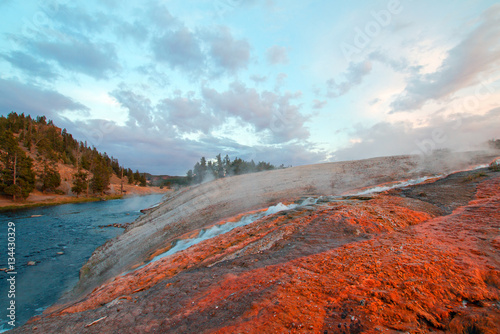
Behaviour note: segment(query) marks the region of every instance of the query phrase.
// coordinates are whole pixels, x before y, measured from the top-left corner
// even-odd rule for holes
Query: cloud
[[[223,155],[228,154],[231,159],[239,157],[245,160],[268,161],[276,165],[282,164],[295,166],[314,163],[325,160],[325,153],[320,150],[316,150],[313,144],[307,142],[297,143],[288,143],[280,146],[268,145],[247,146],[230,139],[211,136],[203,136],[198,140],[183,139],[175,136],[175,131],[162,131],[158,129],[147,129],[139,127],[132,129],[127,125],[121,126],[109,121],[96,119],[65,124],[69,132],[74,134],[75,139],[84,141],[111,156],[118,157],[120,164],[155,174],[163,174],[168,173],[172,175],[185,175],[202,156],[213,159],[219,152]]]
[[[54,65],[58,64],[60,68],[66,71],[85,74],[96,79],[105,79],[121,69],[117,54],[117,49],[106,32],[111,25],[119,19],[115,17],[98,11],[89,12],[82,6],[69,6],[65,4],[54,4],[40,7],[30,22],[26,22],[22,28],[8,36],[22,48],[17,51],[11,51],[12,58],[8,60],[19,68],[41,77],[46,76],[50,78],[55,77],[54,72],[48,64]],[[65,71],[57,71],[62,77]],[[42,70],[41,66],[46,66],[46,70]]]
[[[192,133],[203,133],[207,135],[212,129],[225,121],[225,115],[218,115],[217,117],[206,108],[203,100],[194,98],[192,92],[188,93],[186,97],[181,96],[179,91],[176,97],[162,99],[155,106],[149,98],[122,87],[110,93],[128,113],[129,118],[126,125],[134,132],[138,128],[147,129],[150,131],[168,131],[173,137],[177,136],[182,137],[182,135]]]
[[[201,156],[211,157],[216,155],[218,150],[223,153],[223,149],[208,138],[205,142],[178,138],[175,131],[166,131],[158,129],[149,129],[138,127],[131,129],[129,125],[122,126],[115,124],[109,125],[107,121],[96,119],[76,122],[69,128],[75,129],[75,138],[86,141],[100,150],[118,158],[120,163],[126,166],[133,166],[133,169],[156,174],[185,175],[188,169],[192,168],[195,162],[199,160]],[[102,132],[101,128],[110,129]]]
[[[483,115],[461,114],[456,114],[448,118],[435,116],[427,121],[428,125],[424,127],[415,127],[411,122],[400,122],[394,123],[380,122],[370,127],[357,126],[350,134],[354,144],[334,152],[335,160],[351,160],[383,156],[406,154],[430,154],[434,149],[447,148],[462,151],[480,148],[481,144],[492,138],[497,138],[500,125],[500,108],[496,108]]]
[[[278,73],[275,80],[275,91],[277,91],[284,85],[286,80],[288,77],[289,76],[285,73]]]
[[[411,66],[406,59],[402,58],[397,60],[390,57],[386,55],[379,51],[374,51],[368,55],[368,59],[373,61],[377,61],[390,67],[395,71],[404,73],[417,74],[420,69],[421,71],[422,66]]]
[[[88,33],[98,33],[103,31],[110,23],[114,21],[113,17],[97,11],[90,13],[80,6],[78,7],[71,7],[65,4],[58,4],[53,13],[50,13],[51,18],[53,19],[53,23],[60,23],[64,29],[66,34],[69,30],[74,34],[78,35],[83,32]]]
[[[145,18],[147,22],[155,25],[160,31],[165,30],[169,30],[176,26],[178,27],[182,25],[179,20],[173,16],[165,6],[156,1],[147,1],[147,10],[142,13],[141,17]]]
[[[327,101],[322,101],[315,99],[313,102],[313,109],[314,109],[318,110],[323,108],[323,107],[327,105]]]
[[[70,71],[79,72],[88,75],[97,79],[102,79],[107,78],[109,74],[114,73],[119,69],[118,59],[114,45],[109,43],[94,43],[88,40],[83,39],[81,40],[72,39],[57,42],[51,41],[33,41],[31,47],[33,52],[41,56],[55,61],[63,68]]]
[[[220,124],[223,120],[204,110],[203,100],[184,97],[164,98],[158,105],[158,110],[163,111],[166,122],[175,126],[179,132],[188,133],[195,133],[200,131],[206,134],[214,127]]]
[[[79,112],[83,114],[88,114],[89,109],[80,103],[73,101],[72,99],[54,91],[45,89],[34,85],[26,84],[21,83],[15,80],[0,79],[0,113],[13,111],[19,113],[43,115],[53,119],[57,117],[59,112],[70,110]]]
[[[326,162],[326,153],[321,150],[317,150],[313,144],[308,142],[302,142],[300,143],[288,143],[278,148],[271,146],[263,146],[255,148],[255,161],[268,161],[277,166],[283,164],[286,166],[296,166]]]
[[[138,73],[146,78],[149,83],[154,84],[162,88],[164,88],[170,84],[169,77],[167,73],[158,70],[156,64],[153,63],[141,66],[140,66],[135,69]]]
[[[363,79],[371,72],[372,68],[372,63],[369,61],[363,61],[365,62],[355,63],[351,62],[347,70],[343,75],[345,79],[342,83],[338,83],[333,79],[327,80],[327,96],[333,98],[339,97],[347,93],[356,86],[362,83]]]
[[[274,65],[279,64],[287,64],[288,62],[288,57],[286,48],[281,46],[275,45],[267,49],[266,56],[269,63]]]
[[[190,154],[186,151],[182,152],[183,149],[189,149],[180,139],[170,136],[172,132],[140,127],[132,127],[129,125],[121,126],[113,122],[99,119],[90,119],[83,121],[76,121],[66,126],[69,132],[78,140],[86,141],[90,145],[95,146],[100,152],[106,152],[111,156],[117,157],[122,165],[146,172],[165,174],[166,169],[170,173],[185,174],[184,166],[187,166],[184,157]],[[176,165],[172,166],[172,161],[176,161]],[[178,161],[180,165],[176,166]]]
[[[127,125],[133,128],[140,127],[146,129],[150,129],[154,126],[153,119],[153,112],[154,110],[149,99],[143,96],[137,94],[129,90],[115,90],[109,94],[117,99],[116,100],[120,103],[122,107],[128,111],[129,119]]]
[[[129,39],[134,41],[140,44],[148,40],[150,32],[146,26],[138,20],[133,21],[135,22],[121,21],[116,22],[114,29],[115,34],[125,40]]]
[[[267,77],[266,76],[252,75],[251,77],[250,75],[250,80],[251,80],[257,84],[262,83],[267,81]]]
[[[24,71],[29,75],[38,77],[46,79],[56,79],[59,75],[55,73],[52,67],[48,64],[20,51],[13,51],[0,56],[9,62],[14,66]]]
[[[218,68],[234,73],[241,69],[247,68],[250,57],[250,45],[246,39],[235,40],[230,31],[227,27],[219,27],[214,34],[213,31],[209,36],[208,41],[210,48],[209,54]]]
[[[205,58],[200,47],[200,42],[195,34],[185,27],[183,27],[173,31],[168,31],[159,37],[154,38],[152,42],[152,49],[156,60],[169,64],[171,68],[179,68],[186,71],[186,72],[197,73],[204,70]]]
[[[258,2],[258,0],[219,0],[215,1],[211,1],[212,7],[212,12],[216,19],[223,19],[227,15],[241,8],[246,7],[252,6]]]
[[[492,6],[481,15],[479,25],[471,32],[457,45],[449,51],[447,57],[435,72],[410,77],[404,92],[391,103],[392,113],[419,109],[427,102],[431,100],[439,100],[449,97],[464,88],[469,87],[481,81],[481,75],[490,75],[498,70],[498,61],[500,57],[500,24],[500,3]]]
[[[212,108],[215,114],[219,115],[224,112],[227,117],[234,117],[253,126],[256,132],[260,132],[265,140],[276,143],[282,143],[294,140],[303,140],[309,137],[310,133],[305,126],[307,119],[299,112],[300,106],[292,104],[292,100],[300,96],[300,92],[293,94],[288,93],[281,95],[268,91],[258,92],[252,88],[248,88],[241,83],[235,81],[226,92],[219,92],[213,89],[204,87],[202,93],[208,107]]]

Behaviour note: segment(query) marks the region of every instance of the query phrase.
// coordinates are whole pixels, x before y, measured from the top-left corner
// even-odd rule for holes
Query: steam
[[[136,196],[132,197],[128,197],[126,201],[125,201],[120,205],[125,206],[126,206],[126,211],[130,211],[139,212],[140,210],[148,208],[153,206],[156,205],[161,202],[163,195],[164,194],[156,194],[158,195]]]
[[[367,158],[410,154],[429,158],[437,150],[447,150],[454,152],[474,151],[483,150],[490,151],[491,149],[488,145],[488,140],[498,138],[498,130],[500,126],[500,108],[496,108],[482,115],[474,114],[458,114],[445,120],[440,116],[434,116],[427,120],[428,126],[424,127],[415,127],[412,122],[400,122],[396,123],[384,122],[377,123],[371,127],[359,127],[352,133],[353,137],[358,139],[355,143],[348,147],[340,149],[334,152],[335,161],[357,160]]]

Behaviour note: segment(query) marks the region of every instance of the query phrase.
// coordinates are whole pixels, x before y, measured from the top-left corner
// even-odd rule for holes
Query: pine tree
[[[204,178],[205,179],[207,171],[207,165],[205,157],[202,157],[200,160],[200,182],[203,182]]]
[[[39,176],[40,180],[42,183],[41,189],[43,193],[48,190],[54,191],[61,183],[61,178],[60,174],[57,169],[57,165],[54,163],[50,164],[45,160],[43,164],[43,169]]]
[[[31,121],[28,126],[28,130],[27,130],[25,135],[24,138],[24,146],[29,150],[31,150],[32,140],[32,130]]]
[[[191,170],[190,169],[187,173],[187,183],[190,184],[192,183],[193,179],[193,171]]]
[[[197,183],[201,183],[202,181],[202,174],[200,164],[201,163],[197,162],[196,163],[193,169],[194,177],[194,182]]]
[[[216,157],[217,162],[216,163],[217,173],[217,177],[220,178],[224,177],[224,168],[223,163],[221,158],[221,154],[219,153]]]
[[[215,167],[212,162],[212,161],[209,160],[207,163],[207,168],[205,177],[209,176],[209,179],[216,178],[217,173],[216,175]]]
[[[134,178],[134,183],[138,184],[136,183],[140,182],[140,177],[141,177],[139,172],[137,169],[136,172],[133,174]]]
[[[232,172],[236,175],[239,175],[243,173],[243,160],[239,158],[235,158],[231,164],[231,168]]]
[[[90,182],[90,187],[94,193],[98,193],[102,196],[109,187],[110,180],[111,174],[107,167],[101,162],[93,168],[92,173],[93,171],[93,176]]]
[[[86,190],[87,184],[87,176],[89,175],[80,169],[77,173],[73,174],[73,179],[74,177],[72,189],[71,187],[72,192],[76,193],[77,197]]]
[[[135,180],[134,179],[134,175],[133,171],[129,168],[127,171],[128,184],[133,184]]]
[[[139,181],[139,185],[143,187],[147,186],[147,180],[144,172],[140,177]]]
[[[35,185],[35,173],[33,169],[32,159],[26,156],[26,154],[20,149],[16,140],[11,131],[9,129],[0,135],[0,148],[2,152],[0,155],[0,159],[2,167],[0,178],[0,193],[7,195],[12,197],[14,201],[18,198],[26,199],[33,190]]]
[[[223,161],[223,164],[225,172],[225,176],[229,176],[231,171],[231,161],[228,155],[226,155]]]

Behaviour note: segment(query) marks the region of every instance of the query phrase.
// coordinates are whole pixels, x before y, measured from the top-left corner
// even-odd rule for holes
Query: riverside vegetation
[[[82,194],[87,196],[94,195],[103,196],[109,188],[111,177],[115,175],[122,179],[126,176],[128,184],[146,186],[146,174],[121,166],[116,158],[100,152],[94,147],[89,146],[86,142],[78,141],[64,129],[59,128],[50,120],[43,116],[32,119],[30,115],[19,114],[12,112],[6,117],[0,116],[0,195],[10,198],[15,202],[25,200],[36,189],[44,194],[49,193],[62,195],[72,193],[78,196]],[[61,166],[68,166],[72,173],[65,178],[71,186],[65,192],[61,187]]]

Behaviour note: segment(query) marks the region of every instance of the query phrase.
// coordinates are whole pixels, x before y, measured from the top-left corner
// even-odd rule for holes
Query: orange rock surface
[[[500,178],[497,173],[489,173],[487,177],[474,181],[475,196],[468,204],[455,208],[449,216],[438,216],[443,212],[435,202],[405,197],[403,192],[393,192],[377,195],[370,199],[348,199],[325,202],[269,216],[156,261],[104,284],[78,302],[54,308],[14,332],[77,333],[347,333],[410,332],[497,333],[500,325]]]

